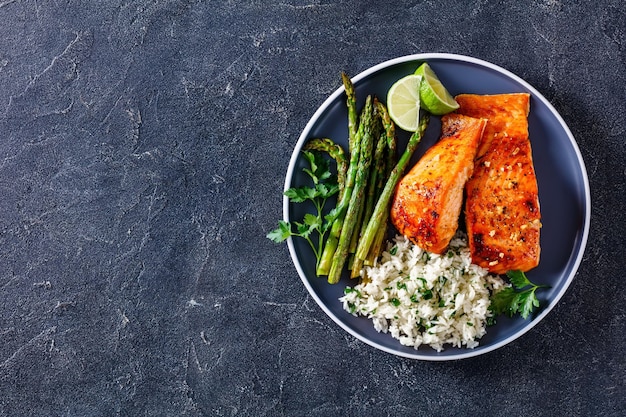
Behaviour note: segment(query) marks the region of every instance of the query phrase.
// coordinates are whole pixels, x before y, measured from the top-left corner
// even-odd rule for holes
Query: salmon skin
[[[440,140],[427,151],[424,155],[401,180],[396,189],[390,213],[391,221],[398,231],[424,250],[435,253],[442,253],[448,246],[457,229],[463,202],[464,187],[474,168],[474,158],[482,135],[486,125],[486,120],[455,114],[449,114],[441,117],[442,129]]]
[[[466,186],[466,196],[465,217],[472,262],[498,275],[511,270],[528,271],[538,265],[540,256],[540,238],[541,218],[537,184],[528,132],[529,94],[516,93],[496,95],[477,95],[463,94],[455,97],[460,106],[457,113],[488,120],[478,151],[473,174]]]

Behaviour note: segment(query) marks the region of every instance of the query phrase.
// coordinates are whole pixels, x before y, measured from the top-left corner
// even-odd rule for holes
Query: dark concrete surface
[[[525,416],[626,416],[625,302],[626,100],[625,76],[626,10],[621,0],[585,1],[333,1],[69,1],[0,0],[0,416]],[[489,354],[462,361],[434,363],[399,358],[367,346],[342,330],[317,306],[300,281],[285,246],[273,244],[264,237],[282,215],[281,191],[289,159],[299,134],[317,107],[339,86],[339,71],[355,74],[388,59],[419,52],[448,52],[473,56],[503,66],[528,81],[552,102],[572,130],[587,165],[593,204],[590,238],[582,264],[568,292],[547,318],[520,339]]]

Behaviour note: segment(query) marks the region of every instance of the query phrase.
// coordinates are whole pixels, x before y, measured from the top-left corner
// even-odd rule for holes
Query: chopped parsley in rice
[[[401,235],[388,244],[388,250],[383,253],[375,266],[365,267],[361,274],[361,282],[353,287],[346,287],[340,300],[345,310],[356,316],[364,316],[372,320],[376,331],[390,334],[404,345],[418,348],[422,345],[427,345],[438,351],[444,350],[444,345],[473,348],[479,345],[478,341],[486,332],[487,320],[491,317],[490,304],[490,293],[503,288],[506,284],[500,277],[488,274],[487,270],[472,264],[465,234],[459,231],[452,240],[447,252],[439,255],[426,252]]]

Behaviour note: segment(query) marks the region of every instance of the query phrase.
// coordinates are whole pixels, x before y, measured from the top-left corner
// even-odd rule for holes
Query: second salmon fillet
[[[442,131],[440,140],[432,146],[398,184],[391,209],[390,218],[397,230],[418,246],[427,251],[441,254],[447,247],[458,227],[458,222],[462,206],[464,187],[474,168],[474,158],[487,120],[469,117],[457,114],[449,114],[441,118]]]
[[[537,182],[533,164],[527,117],[529,112],[530,96],[524,93],[493,95],[475,95],[465,94],[455,97],[460,106],[457,112],[468,116],[489,119],[477,155],[474,172],[466,186],[467,197],[465,211],[469,245],[473,263],[499,275],[510,270],[526,271],[538,265],[540,253],[539,237],[541,224]]]

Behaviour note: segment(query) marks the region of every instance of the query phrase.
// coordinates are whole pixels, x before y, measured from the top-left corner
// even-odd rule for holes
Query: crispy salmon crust
[[[496,95],[460,95],[455,98],[461,107],[456,112],[468,116],[488,119],[478,151],[473,174],[466,186],[466,196],[465,217],[472,262],[498,275],[511,270],[527,271],[538,265],[540,256],[540,235],[541,219],[537,184],[528,132],[529,94],[516,93]]]
[[[390,218],[397,230],[423,249],[435,253],[442,253],[448,246],[458,227],[458,221],[462,207],[464,187],[474,168],[474,157],[487,121],[457,114],[450,114],[442,117],[442,131],[440,140],[432,146],[398,184],[392,204]]]

